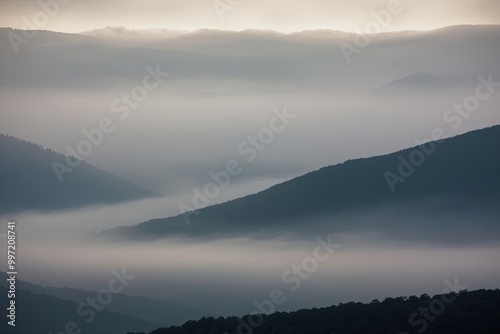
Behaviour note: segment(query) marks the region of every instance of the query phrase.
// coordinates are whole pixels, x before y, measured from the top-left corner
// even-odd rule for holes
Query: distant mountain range
[[[323,168],[275,186],[256,194],[169,218],[151,220],[134,226],[120,227],[103,232],[102,235],[130,239],[153,239],[176,235],[192,237],[212,237],[220,235],[263,235],[306,235],[324,229],[331,232],[380,231],[388,233],[400,233],[404,237],[420,235],[430,240],[434,237],[442,238],[446,232],[449,238],[456,241],[474,237],[476,233],[484,233],[486,238],[498,235],[500,214],[498,205],[500,198],[500,126],[494,126],[440,141],[427,143],[424,147],[414,147],[387,155],[346,161],[340,164]],[[464,234],[453,234],[448,231],[450,226],[461,227]],[[410,161],[414,161],[420,166],[413,166]]]
[[[203,311],[184,306],[164,300],[129,295],[121,293],[113,295],[113,301],[106,306],[106,310],[116,318],[118,315],[132,324],[135,322],[141,326],[137,329],[145,330],[154,326],[162,325],[163,326],[180,325],[189,320],[196,319],[212,315]],[[50,300],[52,304],[63,306],[65,303],[72,302],[73,315],[68,320],[80,317],[75,313],[76,306],[87,301],[87,298],[96,298],[98,291],[89,291],[81,289],[46,287],[19,280],[16,281],[16,289],[23,292],[24,299],[20,301],[20,304],[29,304],[37,300],[43,300],[45,296],[54,297]],[[0,288],[7,288],[7,274],[0,271]],[[30,323],[34,326],[39,324],[32,323],[37,320],[32,314],[24,313],[26,318],[23,322]],[[109,327],[95,327],[101,330]],[[60,328],[51,328],[55,334],[55,330]],[[103,321],[108,321],[105,315]],[[109,316],[110,321],[114,320]]]
[[[466,83],[474,82],[477,74],[494,73],[497,77],[500,26],[487,25],[483,26],[456,26],[424,32],[385,33],[373,38],[369,46],[356,56],[356,71],[346,63],[345,57],[339,47],[340,42],[354,43],[355,34],[324,30],[289,34],[266,31],[251,30],[239,32],[204,30],[180,34],[144,30],[140,31],[112,28],[81,34],[67,34],[40,30],[28,44],[20,46],[20,56],[14,53],[7,36],[17,31],[9,28],[0,28],[0,53],[3,65],[0,69],[0,86],[83,88],[105,87],[131,78],[142,79],[145,67],[157,64],[163,69],[171,73],[170,82],[200,78],[241,80],[262,83],[296,83],[302,81],[308,83],[299,88],[314,91],[350,87],[373,89],[383,84],[377,80],[382,77],[387,83],[412,73],[441,73],[445,76],[455,75]],[[419,54],[434,54],[432,60]],[[471,58],[480,57],[481,61],[471,62]],[[478,56],[477,50],[483,50]]]
[[[125,315],[109,311],[105,309],[99,312],[93,311],[94,317],[88,324],[85,320],[90,320],[90,315],[86,314],[81,318],[77,313],[78,302],[61,299],[42,294],[37,294],[24,290],[16,290],[16,326],[12,327],[7,324],[7,316],[0,324],[1,333],[23,334],[46,333],[68,333],[67,329],[78,331],[80,329],[82,333],[103,334],[121,334],[131,331],[149,331],[160,326],[160,324],[150,323],[135,317]],[[4,311],[9,307],[7,298],[2,298],[0,302],[0,306]],[[3,296],[7,296],[9,289],[0,286],[0,292]],[[93,309],[87,306],[82,312],[88,312]]]
[[[393,93],[398,94],[405,90],[433,90],[441,88],[449,88],[451,91],[460,81],[454,78],[441,76],[432,73],[422,72],[415,72],[404,77],[390,82],[376,89],[375,92],[380,93]]]
[[[57,166],[67,166],[66,156],[40,146],[8,135],[0,134],[0,213],[10,213],[25,210],[54,210],[74,208],[92,204],[110,204],[150,197],[154,197],[159,195],[139,187],[112,174],[104,171],[83,161],[70,172],[64,174],[63,178],[61,183],[54,169],[54,163],[60,164]]]

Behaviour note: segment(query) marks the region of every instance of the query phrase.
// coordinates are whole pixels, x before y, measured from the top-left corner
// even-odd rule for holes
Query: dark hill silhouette
[[[152,334],[206,334],[217,333],[234,334],[238,333],[267,334],[341,334],[367,333],[374,334],[422,333],[445,334],[484,334],[497,333],[500,327],[500,290],[492,290],[462,291],[455,293],[431,297],[427,295],[392,298],[387,298],[381,302],[375,300],[367,304],[351,302],[323,308],[306,309],[288,313],[280,312],[262,316],[262,325],[252,327],[247,324],[259,324],[260,320],[255,316],[252,321],[247,315],[241,318],[234,317],[222,318],[204,318],[197,321],[190,321],[179,327],[161,328],[149,333]],[[422,315],[418,314],[421,308],[426,310],[429,321]],[[417,313],[413,320],[416,325],[410,324],[409,320],[413,313]],[[435,305],[443,305],[442,309]],[[144,333],[129,333],[127,334],[144,334]]]
[[[416,168],[413,174],[402,183],[396,184],[394,193],[389,187],[384,175],[388,170],[396,174],[402,155],[407,161],[416,148],[410,148],[387,155],[346,161],[340,164],[323,168],[272,187],[259,193],[217,205],[204,208],[189,216],[190,224],[186,223],[183,215],[162,219],[154,219],[135,226],[123,227],[103,232],[103,236],[116,236],[134,239],[152,239],[177,234],[191,236],[203,235],[210,236],[224,234],[229,235],[252,234],[260,231],[281,230],[281,233],[299,231],[306,234],[309,230],[318,233],[314,226],[316,218],[342,214],[358,214],[363,210],[386,208],[394,211],[388,217],[397,220],[396,208],[412,214],[433,215],[438,221],[448,214],[460,215],[466,207],[469,216],[495,210],[489,217],[495,221],[494,228],[498,227],[499,212],[497,203],[500,198],[500,125],[489,128],[474,131],[436,143],[435,153],[427,157],[422,165]],[[342,222],[336,222],[328,228],[330,232],[340,231]],[[471,219],[467,224],[474,225],[476,219]],[[349,224],[343,228],[353,229],[353,225]],[[401,220],[393,222],[401,227]],[[386,228],[388,223],[384,218],[383,223]],[[438,226],[432,226],[435,233]]]
[[[66,156],[32,143],[10,136],[0,134],[0,213],[7,213],[25,210],[53,210],[74,208],[92,204],[109,204],[149,197],[153,197],[158,195],[130,183],[116,176],[91,165],[83,161],[70,173],[64,174],[63,182],[59,182],[51,164],[55,161],[65,165]]]

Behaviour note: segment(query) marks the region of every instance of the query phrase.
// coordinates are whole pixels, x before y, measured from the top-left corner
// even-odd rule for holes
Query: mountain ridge
[[[128,239],[156,239],[170,235],[182,235],[186,236],[228,234],[239,235],[273,228],[294,229],[301,219],[310,222],[315,217],[335,214],[385,205],[412,205],[418,203],[412,210],[419,212],[419,200],[436,198],[443,201],[442,210],[459,210],[463,204],[469,202],[477,210],[484,206],[494,210],[496,200],[500,199],[500,154],[496,153],[500,144],[500,124],[442,140],[440,143],[432,142],[436,147],[436,154],[429,156],[423,165],[415,168],[414,174],[398,185],[396,191],[392,192],[384,174],[389,171],[396,172],[401,161],[399,156],[408,157],[418,146],[379,156],[345,161],[344,163],[325,167],[271,187],[258,193],[181,215],[147,221],[134,226],[120,227],[102,232],[101,236],[113,236]]]
[[[212,315],[204,311],[181,305],[162,299],[154,299],[145,297],[141,297],[120,293],[113,297],[114,302],[106,306],[107,311],[118,313],[127,316],[135,317],[148,322],[165,326],[179,325],[189,320]],[[53,287],[44,286],[16,279],[16,289],[23,290],[39,295],[45,295],[60,299],[79,303],[96,296],[98,292],[89,290],[61,287],[57,288]],[[5,272],[0,271],[0,287],[8,288],[6,279],[9,278]]]
[[[17,289],[16,292],[16,317],[15,328],[8,325],[5,319],[1,322],[0,327],[3,333],[26,334],[33,334],[36,327],[36,333],[58,333],[72,327],[74,331],[89,332],[95,334],[120,334],[127,330],[141,331],[148,330],[152,330],[160,325],[157,323],[151,323],[133,316],[129,316],[103,309],[97,313],[87,306],[83,312],[77,312],[80,303],[42,294],[35,294],[29,291]],[[0,302],[2,309],[7,309],[9,300],[3,297]],[[0,285],[0,294],[7,296],[9,289]],[[82,317],[78,319],[77,315]],[[89,317],[82,316],[89,315]]]
[[[111,173],[105,171],[73,157],[76,161],[80,161],[79,165],[73,169],[71,173],[66,173],[60,183],[53,166],[54,161],[65,166],[67,156],[50,149],[46,149],[39,145],[8,135],[0,134],[0,185],[0,213],[13,213],[25,210],[34,210],[49,211],[76,208],[94,204],[111,204],[144,198],[160,196],[159,195],[131,183]]]
[[[485,289],[470,291],[464,290],[451,292],[448,290],[432,297],[426,294],[418,296],[387,298],[382,301],[374,300],[369,303],[350,302],[323,308],[304,309],[293,312],[276,312],[269,314],[263,314],[267,307],[261,306],[259,311],[242,317],[212,318],[203,318],[197,321],[190,321],[181,326],[175,326],[168,328],[160,328],[148,334],[224,333],[229,334],[245,333],[264,334],[340,334],[363,333],[383,334],[390,333],[422,333],[427,330],[433,333],[464,334],[472,333],[487,334],[494,332],[500,325],[500,320],[496,315],[500,310],[500,290]],[[131,334],[146,334],[144,333],[127,333]]]

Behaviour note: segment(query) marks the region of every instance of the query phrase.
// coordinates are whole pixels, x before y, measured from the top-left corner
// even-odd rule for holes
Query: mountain
[[[252,30],[239,32],[204,30],[181,34],[162,33],[151,31],[129,31],[117,29],[120,34],[96,33],[92,36],[79,34],[66,34],[42,31],[26,45],[21,45],[19,54],[14,53],[7,36],[17,31],[7,28],[0,28],[0,53],[3,65],[0,69],[0,86],[41,87],[91,89],[116,86],[116,82],[143,79],[145,66],[158,66],[171,74],[168,85],[181,84],[186,80],[200,79],[220,80],[233,80],[257,83],[279,84],[288,83],[300,86],[300,91],[329,91],[351,87],[370,90],[409,73],[440,73],[444,76],[458,76],[469,84],[474,84],[478,74],[492,73],[497,77],[500,26],[460,26],[419,33],[407,32],[382,34],[371,40],[369,46],[351,57],[357,62],[355,68],[346,65],[346,57],[339,46],[343,42],[355,45],[356,34],[343,33],[334,31],[318,31],[289,34]],[[432,60],[419,55],[432,54]],[[481,61],[471,62],[471,58]]]
[[[4,316],[0,324],[1,333],[23,334],[46,333],[77,333],[79,328],[82,333],[103,334],[121,334],[129,330],[136,331],[149,331],[160,326],[159,324],[145,321],[141,319],[109,311],[105,309],[96,311],[87,304],[80,312],[76,311],[80,304],[86,301],[75,302],[61,299],[45,295],[36,294],[23,290],[16,290],[15,296],[16,314],[15,328],[7,324],[7,317]],[[9,306],[9,298],[3,297],[0,303],[2,310],[6,310]],[[0,286],[0,292],[3,296],[7,296],[9,289]]]
[[[159,299],[153,299],[144,297],[132,296],[121,293],[113,296],[113,302],[105,306],[108,312],[115,312],[127,316],[136,317],[151,323],[159,324],[163,326],[179,325],[189,320],[210,316],[208,313],[195,309]],[[89,298],[95,298],[98,292],[94,291],[89,291],[81,289],[46,287],[16,279],[16,288],[22,290],[39,295],[45,295],[78,303],[84,302]],[[0,287],[7,287],[7,274],[0,271]]]
[[[241,318],[234,317],[222,318],[204,318],[197,321],[190,321],[179,327],[161,328],[151,332],[150,334],[224,333],[229,334],[243,333],[264,334],[341,334],[364,333],[376,334],[401,333],[470,334],[487,334],[497,332],[500,327],[500,289],[492,290],[461,291],[457,293],[435,295],[432,298],[428,295],[392,298],[387,298],[381,302],[377,300],[367,304],[351,302],[323,308],[307,309],[287,313],[283,312],[278,312],[268,315],[248,315]]]
[[[104,231],[101,235],[130,239],[153,239],[174,235],[214,237],[220,235],[250,235],[275,236],[293,234],[317,236],[319,230],[332,232],[374,231],[397,235],[402,239],[419,236],[427,240],[437,239],[457,242],[463,238],[471,241],[480,234],[487,239],[498,235],[500,211],[497,204],[500,199],[500,125],[445,139],[381,156],[351,160],[315,171],[275,186],[256,194],[169,218],[152,220],[133,226]],[[455,228],[451,233],[450,226]]]
[[[455,88],[455,85],[458,84],[458,80],[449,77],[445,77],[431,73],[423,72],[416,72],[408,75],[404,77],[390,82],[382,86],[378,87],[375,91],[381,93],[400,93],[405,90],[411,90],[428,89],[430,90],[442,88]]]
[[[0,213],[9,213],[24,210],[53,210],[74,208],[92,204],[109,204],[149,197],[154,197],[158,195],[128,182],[114,175],[80,160],[77,167],[68,167],[66,156],[40,146],[8,135],[0,134]],[[64,173],[60,180],[53,166],[60,168],[69,168],[71,172]]]

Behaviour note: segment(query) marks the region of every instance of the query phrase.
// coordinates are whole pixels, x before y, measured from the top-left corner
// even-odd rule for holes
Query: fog
[[[42,32],[14,55],[6,37],[0,43],[0,98],[1,102],[0,131],[67,154],[86,138],[81,131],[96,129],[103,118],[110,118],[115,128],[85,157],[85,161],[166,197],[108,206],[93,206],[70,211],[45,213],[27,212],[1,217],[2,221],[13,218],[18,221],[19,279],[50,286],[66,286],[98,290],[106,286],[112,269],[124,268],[136,277],[125,293],[163,298],[222,315],[244,314],[255,310],[254,300],[268,299],[272,289],[283,289],[287,300],[277,309],[282,310],[324,306],[353,300],[364,301],[392,296],[440,292],[446,287],[442,280],[456,278],[469,289],[497,287],[500,276],[498,229],[493,225],[499,214],[470,217],[458,214],[447,216],[438,229],[430,217],[382,207],[356,215],[325,217],[311,230],[307,222],[291,236],[283,233],[281,237],[225,236],[209,240],[170,238],[148,242],[106,242],[91,236],[93,232],[179,214],[178,204],[192,201],[193,189],[212,181],[209,173],[223,170],[235,159],[243,169],[210,205],[251,194],[298,175],[347,160],[393,152],[431,139],[433,129],[442,128],[446,138],[500,123],[498,92],[481,101],[477,111],[452,122],[444,116],[450,108],[476,93],[481,77],[499,81],[500,27],[454,27],[431,32],[384,34],[347,61],[338,46],[343,41],[352,42],[356,35],[325,31],[286,35],[260,31],[237,33],[202,31],[185,34],[169,32],[134,32],[148,38],[129,37],[127,30],[120,37],[109,31],[70,35]],[[285,272],[314,254],[320,237],[324,240],[332,233],[331,240],[340,244],[294,292],[281,278]],[[144,83],[148,67],[171,73],[126,115],[112,106],[115,101]],[[242,155],[240,147],[276,122],[277,113],[292,115],[262,148]],[[392,230],[349,228],[368,218],[391,225]],[[471,227],[477,218],[485,220],[484,228],[476,230]],[[344,229],[334,231],[327,221],[334,218]],[[0,29],[2,36],[12,31]],[[445,229],[457,224],[461,229]],[[398,229],[398,219],[405,221]],[[7,270],[3,260],[0,270]]]
[[[443,118],[446,110],[475,92],[479,76],[499,78],[497,55],[500,51],[498,27],[487,27],[458,27],[417,34],[389,34],[378,36],[348,64],[339,47],[340,41],[352,42],[356,35],[331,32],[316,32],[286,35],[260,31],[238,33],[203,31],[175,36],[156,32],[155,37],[140,39],[136,36],[149,36],[152,32],[125,32],[117,37],[95,37],[41,32],[15,56],[5,38],[1,50],[5,64],[0,71],[0,97],[2,104],[0,131],[69,154],[67,147],[74,149],[84,138],[82,131],[96,129],[103,118],[111,118],[115,129],[85,157],[86,161],[153,191],[170,196],[183,194],[210,181],[208,174],[223,169],[228,161],[235,160],[241,163],[245,170],[232,181],[236,183],[258,179],[287,179],[327,165],[339,163],[349,159],[383,154],[414,145],[416,140],[429,140],[434,127],[444,128],[446,137],[500,123],[500,115],[496,110],[500,97],[497,93],[481,103],[479,109],[456,128]],[[269,126],[275,108],[297,116],[250,162],[237,150],[240,144]],[[112,103],[142,84],[147,67],[170,73],[161,83],[124,116]],[[435,54],[431,60],[418,55],[427,52]],[[459,40],[452,37],[464,31],[468,33]],[[147,43],[147,47],[136,47],[138,43]]]
[[[0,97],[10,108],[1,114],[4,122],[0,123],[0,132],[10,134],[68,154],[67,146],[75,149],[79,142],[87,138],[80,132],[96,128],[102,118],[109,117],[116,121],[116,130],[105,137],[101,145],[95,148],[85,160],[93,165],[112,172],[145,188],[170,196],[185,193],[210,181],[209,172],[224,170],[228,161],[237,160],[245,170],[233,182],[257,178],[274,179],[285,179],[350,159],[384,154],[415,145],[416,140],[430,140],[433,129],[437,127],[445,129],[445,136],[450,137],[472,130],[500,123],[500,116],[496,109],[500,99],[500,95],[495,96],[482,104],[480,110],[475,113],[456,130],[443,120],[444,112],[458,100],[451,97],[442,97],[415,99],[410,104],[402,99],[388,101],[377,98],[360,99],[356,96],[340,96],[335,98],[310,94],[297,96],[251,96],[219,98],[164,97],[163,91],[158,91],[127,119],[121,122],[107,109],[108,100],[94,102],[93,98],[79,92],[73,98],[37,97],[38,93],[26,93],[29,99],[17,98],[16,94],[4,91]],[[285,108],[296,117],[284,131],[275,135],[274,140],[250,162],[237,150],[240,144],[270,125],[274,107],[281,110]],[[34,114],[32,104],[34,100],[39,106]],[[76,101],[83,98],[84,105]]]
[[[368,301],[393,296],[440,292],[447,286],[442,282],[446,279],[452,282],[455,278],[468,289],[495,287],[500,277],[498,262],[500,251],[500,241],[494,219],[481,219],[481,229],[461,215],[440,217],[439,224],[425,215],[404,214],[393,207],[389,210],[380,209],[328,217],[334,224],[316,225],[309,220],[303,222],[297,233],[281,233],[282,237],[254,238],[250,234],[239,237],[198,238],[194,239],[170,237],[150,242],[112,242],[94,237],[86,232],[136,223],[150,215],[176,214],[174,200],[155,199],[108,207],[90,207],[78,210],[45,214],[36,212],[17,215],[18,265],[20,279],[47,286],[84,288],[98,291],[106,286],[112,269],[126,268],[127,274],[135,276],[125,293],[160,298],[221,315],[244,314],[255,310],[254,302],[269,299],[269,294],[275,289],[282,289],[287,300],[276,310],[292,310],[308,307],[319,307],[347,301]],[[303,271],[308,277],[297,281],[298,274],[287,273],[285,281],[283,275],[295,265],[300,266],[313,256],[320,243],[318,237],[325,244],[334,244],[331,255],[324,247],[320,252],[322,259],[314,270]],[[362,225],[368,218],[385,226]],[[2,264],[1,270],[6,271],[6,265]],[[295,224],[287,228],[292,232]]]

